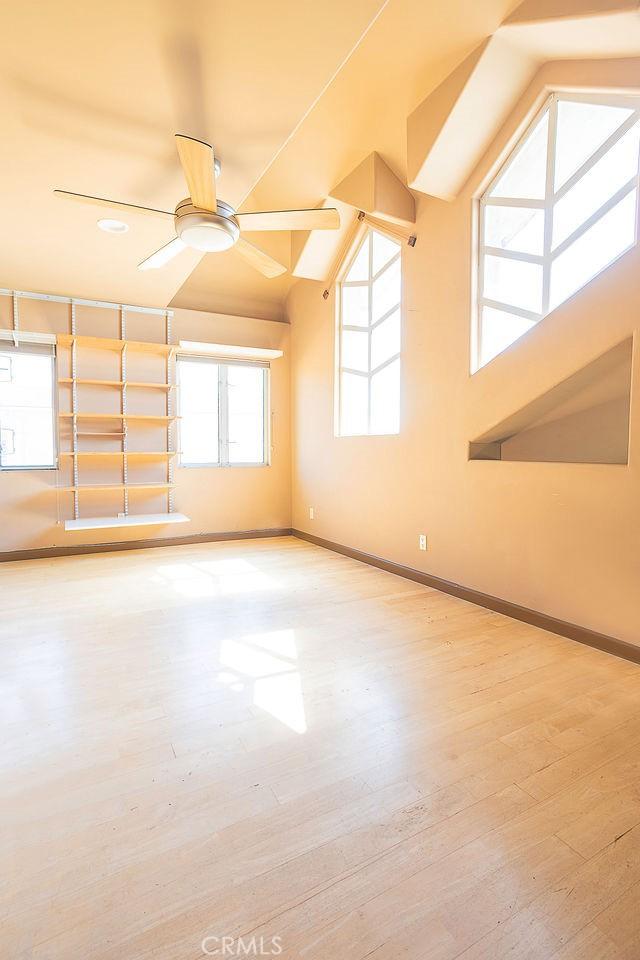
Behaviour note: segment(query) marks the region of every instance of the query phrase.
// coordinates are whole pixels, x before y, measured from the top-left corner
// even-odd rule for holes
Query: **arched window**
[[[401,244],[376,230],[369,230],[347,263],[342,278],[338,284],[338,342],[337,346],[338,434],[344,436],[399,433],[400,423],[401,284]]]
[[[491,183],[480,202],[479,292],[476,368],[486,364],[631,247],[637,240],[638,204],[638,171],[640,147],[640,103],[639,98],[572,94],[553,94]]]

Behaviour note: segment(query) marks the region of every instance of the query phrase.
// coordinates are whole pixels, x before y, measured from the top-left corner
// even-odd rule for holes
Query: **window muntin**
[[[640,102],[637,98],[553,94],[480,200],[478,277],[477,346],[474,369],[485,365],[637,242],[638,200],[638,171],[640,151]]]
[[[22,346],[17,347],[0,345],[0,469],[31,469],[54,468],[56,464],[55,398],[55,358],[50,347]]]
[[[214,359],[201,357],[178,357],[178,365],[181,466],[194,466],[265,465],[268,461],[268,367],[255,363],[220,363]]]
[[[338,288],[338,436],[398,434],[400,423],[401,289],[401,244],[376,230],[369,230],[355,253]]]

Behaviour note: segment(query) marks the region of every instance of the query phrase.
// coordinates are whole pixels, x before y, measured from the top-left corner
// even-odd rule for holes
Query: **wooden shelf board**
[[[154,382],[146,382],[126,381],[125,384],[127,387],[131,387],[147,389],[159,389],[165,391],[175,388],[176,384],[165,384]]]
[[[123,458],[125,454],[123,451],[61,451],[59,455],[66,457],[80,456],[81,457],[112,457]],[[127,458],[169,458],[178,455],[178,451],[126,451]]]
[[[93,379],[83,378],[76,378],[75,381],[78,385],[96,385],[114,387],[121,387],[124,381],[114,380]],[[71,377],[66,378],[58,378],[58,384],[72,385],[75,380]]]
[[[94,431],[78,431],[77,436],[80,437],[94,437],[110,439],[118,438],[122,438],[125,436],[124,432],[116,432]]]
[[[71,347],[74,342],[81,347],[110,350],[119,352],[124,348],[159,354],[166,355],[176,350],[176,346],[160,343],[126,340],[67,334],[60,334],[57,338],[58,345]]]
[[[80,484],[76,486],[60,487],[55,488],[60,492],[67,492],[69,493],[91,491],[118,491],[139,489],[164,490],[171,489],[176,485],[165,483],[131,483],[125,484],[121,483],[109,484]]]
[[[74,416],[79,419],[102,420],[120,420],[122,421],[133,420],[163,422],[173,421],[179,418],[174,416],[158,415],[126,414],[80,413],[64,412],[59,414],[59,418],[64,419],[72,419]]]
[[[164,391],[168,391],[176,386],[175,384],[170,384],[154,382],[141,382],[131,381],[76,378],[75,383],[79,385],[91,385],[121,388],[125,386],[131,388],[158,389]],[[74,383],[73,378],[59,378],[58,384],[71,385]]]
[[[113,517],[80,518],[65,521],[65,530],[82,530],[117,527],[126,527],[150,525],[159,525],[188,522],[190,518],[180,513],[164,513],[160,514],[132,515]]]

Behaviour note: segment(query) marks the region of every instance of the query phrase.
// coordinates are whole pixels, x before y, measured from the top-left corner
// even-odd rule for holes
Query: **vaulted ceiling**
[[[172,237],[171,225],[136,214],[126,215],[131,230],[120,237],[98,231],[96,210],[54,198],[55,187],[169,209],[187,194],[172,138],[177,131],[212,142],[223,164],[217,195],[237,208],[248,210],[316,206],[362,158],[376,149],[402,179],[406,179],[406,117],[464,56],[493,31],[516,4],[511,0],[428,0],[298,0],[233,0],[46,0],[4,4],[0,16],[0,100],[3,104],[0,161],[0,286],[152,305],[172,305],[281,319],[284,298],[295,278],[264,279],[231,253],[208,255],[197,265],[190,250],[159,271],[139,272],[137,263]],[[251,239],[287,263],[290,247],[289,234],[251,235]]]

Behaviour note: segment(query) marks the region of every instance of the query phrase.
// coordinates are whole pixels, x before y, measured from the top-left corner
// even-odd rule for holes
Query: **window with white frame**
[[[337,346],[338,432],[340,436],[398,434],[400,426],[401,281],[401,244],[376,230],[369,230],[348,263],[338,287],[338,342]]]
[[[187,466],[220,465],[263,465],[268,463],[268,366],[255,363],[229,362],[221,363],[214,359],[202,357],[179,357],[177,362],[179,390],[180,438],[181,464]]]
[[[34,345],[9,346],[0,343],[0,469],[25,469],[54,468],[56,463],[54,388],[55,359],[51,347]]]
[[[476,367],[484,366],[637,242],[640,135],[640,100],[631,96],[552,94],[528,130],[480,200],[479,292]]]

